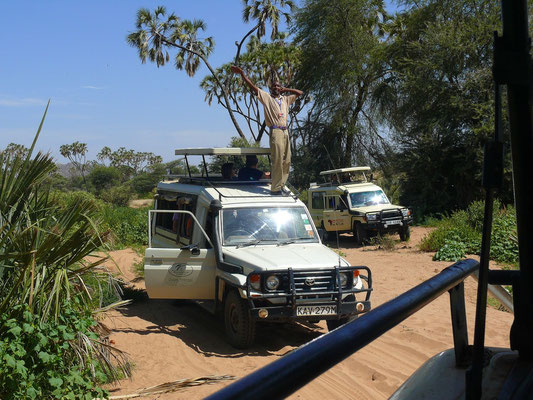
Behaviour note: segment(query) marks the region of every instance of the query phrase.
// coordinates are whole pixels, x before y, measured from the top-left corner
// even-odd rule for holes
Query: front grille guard
[[[411,221],[413,217],[409,216],[405,217],[404,216],[400,209],[392,208],[388,209],[385,209],[375,213],[368,213],[371,214],[375,214],[379,215],[379,219],[375,220],[375,222],[386,223],[387,221],[400,219],[402,222],[405,221]],[[394,217],[390,216],[384,217],[384,213],[390,213],[394,211],[399,213],[395,216]]]
[[[372,275],[370,269],[365,266],[354,266],[342,267],[334,266],[335,285],[336,289],[332,290],[319,291],[310,293],[296,290],[295,279],[295,271],[293,268],[274,270],[270,270],[258,273],[248,274],[246,284],[246,295],[249,300],[256,300],[278,298],[286,298],[291,300],[292,307],[296,307],[296,298],[300,296],[331,296],[336,297],[336,301],[339,308],[342,301],[342,295],[349,294],[366,293],[364,302],[369,300],[372,290]],[[287,291],[265,292],[259,293],[251,287],[250,277],[256,274],[265,277],[272,275],[282,275],[287,274],[289,278],[289,287]],[[359,289],[353,287],[343,289],[340,284],[340,272],[352,272],[355,270],[362,270],[366,271],[367,275],[358,275],[361,279],[367,282],[367,288]],[[297,269],[298,276],[306,273],[327,272],[331,272],[332,268],[322,268],[318,269]],[[251,296],[252,291],[256,292]]]

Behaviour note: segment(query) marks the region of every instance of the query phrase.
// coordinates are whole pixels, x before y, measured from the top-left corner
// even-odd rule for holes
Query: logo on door
[[[170,267],[168,272],[172,275],[179,278],[185,277],[191,275],[193,271],[191,267],[189,267],[185,264],[181,263],[175,263]]]

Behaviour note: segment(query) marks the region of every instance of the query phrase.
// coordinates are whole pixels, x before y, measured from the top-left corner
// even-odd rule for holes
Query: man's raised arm
[[[304,92],[300,90],[296,89],[290,88],[281,87],[280,89],[280,93],[288,93],[296,95],[298,97],[302,95],[303,95]]]
[[[258,87],[255,86],[245,74],[243,70],[240,68],[236,66],[232,65],[230,68],[232,72],[236,74],[240,74],[245,83],[251,88],[255,95],[258,95],[258,91],[259,91]]]

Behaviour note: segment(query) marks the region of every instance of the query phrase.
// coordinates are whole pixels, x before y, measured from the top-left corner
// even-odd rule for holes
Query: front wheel
[[[255,335],[255,322],[252,317],[246,302],[242,299],[236,290],[232,290],[228,294],[225,301],[224,314],[225,329],[228,340],[231,345],[237,348],[242,349],[248,348],[253,343]]]
[[[410,227],[408,226],[404,227],[402,227],[399,232],[400,239],[401,241],[405,241],[409,240],[410,236]]]

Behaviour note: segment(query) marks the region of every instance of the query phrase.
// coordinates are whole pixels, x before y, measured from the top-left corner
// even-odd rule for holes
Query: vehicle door
[[[207,207],[200,207],[196,214],[198,218],[185,205],[191,205],[184,203],[182,208],[178,200],[178,209],[162,209],[149,211],[149,245],[146,250],[144,268],[146,289],[150,298],[183,299],[210,300],[214,299],[215,293],[215,275],[216,265],[213,247],[210,237],[204,228],[207,222],[207,229],[211,226],[207,220]],[[158,215],[166,214],[164,218],[160,218]],[[157,225],[166,222],[166,226]],[[160,240],[152,240],[156,237]],[[159,238],[164,234],[163,239]],[[203,221],[202,225],[199,221]]]
[[[324,223],[327,231],[349,231],[351,228],[351,219],[346,202],[336,193],[329,193],[325,196]]]
[[[325,191],[313,191],[308,193],[311,196],[310,203],[311,206],[309,211],[314,222],[317,227],[322,227],[323,217],[324,205],[324,201]]]

